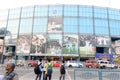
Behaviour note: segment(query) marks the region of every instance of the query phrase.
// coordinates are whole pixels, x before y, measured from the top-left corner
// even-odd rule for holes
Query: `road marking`
[[[66,73],[69,79],[70,80],[72,80],[69,74],[67,69],[66,68]]]

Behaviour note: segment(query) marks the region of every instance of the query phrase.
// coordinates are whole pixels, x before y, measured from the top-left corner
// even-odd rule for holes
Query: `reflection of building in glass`
[[[58,59],[59,61],[59,58],[66,59],[71,59],[78,60],[78,59],[82,60],[91,59],[95,59],[95,54],[98,53],[104,54],[104,53],[108,54],[112,54],[117,55],[115,54],[120,54],[120,24],[120,18],[119,9],[106,8],[102,7],[91,6],[75,5],[51,5],[47,6],[43,5],[45,6],[35,6],[18,8],[0,11],[0,52],[3,56],[4,54],[5,53],[10,52],[10,47],[12,47],[12,52],[16,54],[9,56],[15,59],[21,59],[18,57],[22,57],[26,60],[31,59],[37,59],[38,56],[44,58],[49,57],[53,59]]]

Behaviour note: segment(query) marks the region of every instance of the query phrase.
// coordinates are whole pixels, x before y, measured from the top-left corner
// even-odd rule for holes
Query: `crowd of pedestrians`
[[[42,59],[39,59],[38,64],[40,72],[37,74],[36,75],[36,79],[34,80],[51,80],[52,79],[53,67],[51,60],[52,59],[49,59],[42,61]],[[66,74],[65,68],[65,64],[63,60],[62,63],[60,67],[60,76],[58,80],[65,80],[65,72]]]

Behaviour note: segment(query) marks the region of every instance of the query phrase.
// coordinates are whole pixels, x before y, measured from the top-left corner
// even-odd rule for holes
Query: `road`
[[[19,80],[35,80],[36,75],[34,74],[33,67],[27,67],[29,68],[23,67],[16,67],[15,71],[17,72],[19,76]],[[74,80],[74,68],[68,68],[66,71],[66,75],[65,80]],[[59,80],[60,73],[59,72],[59,68],[53,68],[52,80]],[[4,68],[0,68],[0,75],[3,75],[5,73],[5,69]]]
[[[74,70],[76,71],[75,80],[99,80],[99,74],[97,74],[101,71],[103,71],[103,75],[101,80],[119,80],[120,76],[120,69],[111,69],[113,70],[109,69],[104,69],[106,70],[102,69],[103,70],[99,69],[95,69],[81,68],[76,68],[78,69],[74,68],[67,68],[66,71],[66,75],[65,80],[74,80]],[[35,76],[33,69],[35,68],[31,67],[16,67],[15,71],[17,72],[19,76],[19,80],[35,80],[36,74]],[[59,80],[60,73],[59,72],[59,68],[53,68],[52,80]],[[3,75],[5,73],[5,69],[0,67],[0,75]],[[111,79],[111,75],[112,77],[114,79]],[[89,75],[89,79],[87,79],[88,77]]]

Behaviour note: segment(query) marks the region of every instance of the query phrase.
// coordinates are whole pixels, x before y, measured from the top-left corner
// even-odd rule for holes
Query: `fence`
[[[86,70],[76,69],[74,71],[74,80],[120,80],[120,70],[115,69],[117,70],[88,70],[84,69]]]

